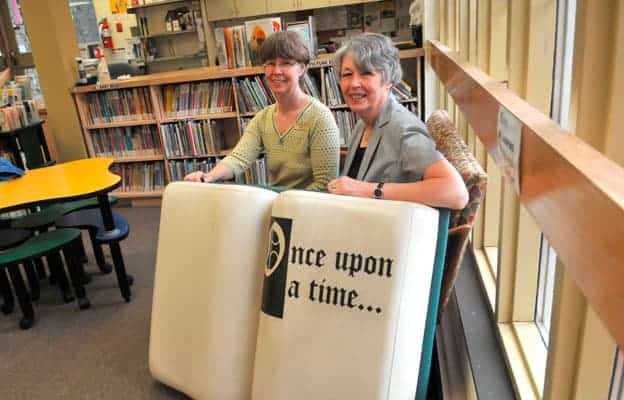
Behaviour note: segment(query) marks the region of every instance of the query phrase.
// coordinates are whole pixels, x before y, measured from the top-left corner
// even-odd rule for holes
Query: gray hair
[[[339,81],[344,57],[349,53],[356,67],[362,72],[380,72],[383,78],[384,84],[388,83],[397,84],[401,81],[403,72],[400,64],[399,51],[394,45],[389,37],[376,33],[365,33],[347,41],[335,54],[333,61],[336,76]]]

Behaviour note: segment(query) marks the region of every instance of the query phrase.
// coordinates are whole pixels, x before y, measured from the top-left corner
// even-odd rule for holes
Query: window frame
[[[0,0],[0,35],[2,38],[0,41],[5,59],[5,64],[13,69],[14,74],[20,74],[27,68],[35,68],[34,61],[32,54],[32,51],[28,52],[20,53],[14,32],[11,17],[11,13],[8,6],[8,0]]]

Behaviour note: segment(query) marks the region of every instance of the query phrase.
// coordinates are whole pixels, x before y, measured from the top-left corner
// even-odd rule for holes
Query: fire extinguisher
[[[100,33],[102,40],[104,49],[105,48],[113,49],[113,44],[112,37],[108,22],[105,18],[102,23],[100,25]]]

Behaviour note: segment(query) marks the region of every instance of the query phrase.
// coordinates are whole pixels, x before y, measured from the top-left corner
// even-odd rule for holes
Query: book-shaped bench
[[[149,357],[150,372],[158,380],[196,398],[272,400],[311,399],[425,399],[428,380],[449,212],[411,203],[373,200],[301,191],[287,191],[278,195],[268,190],[244,186],[176,183],[168,185],[163,198],[154,290]]]

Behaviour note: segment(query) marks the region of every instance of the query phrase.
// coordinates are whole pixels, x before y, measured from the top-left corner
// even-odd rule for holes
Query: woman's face
[[[268,60],[264,65],[266,78],[269,85],[275,96],[283,96],[291,93],[299,88],[299,79],[303,74],[306,66],[293,60],[285,59],[278,57],[276,59]]]
[[[350,54],[346,54],[343,58],[340,74],[340,84],[347,106],[368,124],[372,124],[376,119],[382,109],[392,85],[389,83],[383,83],[383,76],[379,71],[365,72],[361,71],[356,67]]]

